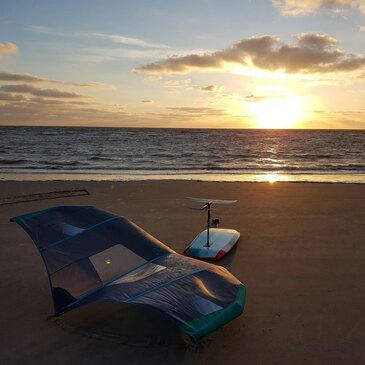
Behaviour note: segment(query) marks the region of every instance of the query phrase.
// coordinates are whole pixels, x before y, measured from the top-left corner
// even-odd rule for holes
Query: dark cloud
[[[210,85],[200,88],[201,91],[206,92],[214,92],[218,90],[218,87],[215,85]]]
[[[114,87],[113,85],[104,83],[91,81],[89,82],[66,82],[54,80],[49,79],[40,77],[26,73],[22,74],[5,72],[6,71],[0,71],[0,81],[12,82],[35,83],[49,83],[74,86],[86,88],[109,89],[113,89]]]
[[[59,105],[87,105],[91,104],[88,102],[77,100],[72,100],[52,99],[48,99],[41,97],[33,97],[27,100],[31,101],[29,102],[41,104],[56,105],[56,104]]]
[[[267,100],[267,97],[265,96],[256,96],[252,94],[250,95],[245,96],[245,101],[250,102],[259,102],[265,100]]]
[[[145,100],[141,100],[141,103],[148,104],[153,104],[153,100],[147,99],[143,99]]]
[[[259,102],[267,100],[278,99],[287,99],[287,97],[283,95],[267,95],[257,96],[252,94],[250,95],[245,96],[245,101],[250,102]]]
[[[18,85],[5,85],[0,87],[0,90],[5,91],[3,92],[27,93],[31,94],[35,96],[53,98],[72,98],[70,99],[79,98],[88,98],[89,96],[72,92],[69,92],[56,89],[41,89],[37,87],[31,85],[23,84]]]
[[[267,35],[245,39],[222,51],[202,54],[192,54],[180,57],[173,57],[136,68],[137,72],[149,74],[162,74],[185,73],[197,70],[201,71],[222,70],[230,66],[242,66],[248,68],[253,66],[268,71],[279,71],[291,74],[299,73],[305,74],[352,71],[360,69],[365,66],[365,56],[348,53],[337,48],[337,40],[328,35],[318,34],[302,34],[296,37],[293,44],[285,44],[275,37]]]
[[[339,42],[334,38],[328,35],[320,34],[304,33],[296,37],[297,39],[298,47],[307,48],[315,50],[324,50],[328,47],[332,46],[336,46]]]
[[[28,74],[18,74],[3,72],[0,71],[0,81],[5,81],[22,82],[26,82],[33,83],[51,81],[46,79],[38,77]]]

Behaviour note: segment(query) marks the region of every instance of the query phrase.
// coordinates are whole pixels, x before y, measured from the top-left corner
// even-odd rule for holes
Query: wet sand
[[[284,183],[228,183],[172,181],[109,182],[0,182],[0,198],[59,190],[87,189],[90,195],[68,197],[4,205],[0,205],[0,293],[0,364],[252,364],[365,364],[365,290],[365,185],[356,184]],[[56,319],[52,317],[52,303],[46,272],[41,259],[34,245],[22,229],[9,221],[10,217],[58,205],[76,204],[93,205],[127,217],[169,246],[181,253],[198,232],[204,228],[205,214],[198,210],[192,210],[185,196],[197,196],[221,199],[239,199],[237,204],[220,208],[212,214],[220,218],[223,227],[235,228],[242,233],[237,247],[219,263],[227,268],[247,286],[247,302],[244,314],[195,345],[191,343],[172,325],[164,319],[135,308],[110,304],[79,309]]]

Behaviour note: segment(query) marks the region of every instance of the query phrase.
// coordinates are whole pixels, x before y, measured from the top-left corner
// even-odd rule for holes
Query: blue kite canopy
[[[59,206],[53,208],[12,218],[11,220],[17,223],[28,233],[35,243],[46,265],[52,291],[55,314],[59,314],[83,305],[104,301],[114,301],[145,306],[167,316],[196,341],[240,315],[245,307],[245,286],[224,268],[180,255],[124,217],[114,215],[91,206]]]

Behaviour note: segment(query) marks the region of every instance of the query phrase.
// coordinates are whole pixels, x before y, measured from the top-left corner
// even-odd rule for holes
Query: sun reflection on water
[[[281,180],[280,179],[280,178],[278,174],[274,173],[270,173],[265,175],[265,180],[270,183],[274,183]]]

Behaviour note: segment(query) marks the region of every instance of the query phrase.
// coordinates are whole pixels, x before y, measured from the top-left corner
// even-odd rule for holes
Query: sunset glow
[[[124,2],[110,0],[108,6],[95,0],[88,2],[81,0],[55,2],[39,1],[35,7],[32,3],[3,0],[0,16],[0,125],[81,126],[182,128],[252,128],[365,129],[365,8],[362,1],[291,1],[265,0],[261,2],[232,0],[228,5],[223,1],[168,1],[157,5],[152,1]]]
[[[301,100],[298,98],[273,98],[265,101],[250,103],[248,110],[254,117],[257,127],[262,128],[278,129],[287,128],[293,128],[298,126],[303,115],[302,104]]]

